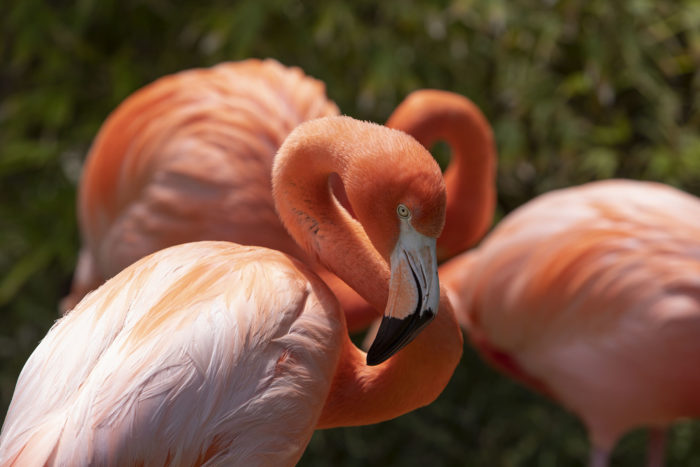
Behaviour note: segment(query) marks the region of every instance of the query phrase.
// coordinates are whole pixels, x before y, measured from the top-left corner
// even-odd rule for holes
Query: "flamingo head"
[[[444,226],[446,198],[445,184],[439,167],[430,154],[415,139],[397,130],[388,130],[381,142],[372,145],[374,161],[380,160],[384,170],[373,170],[352,179],[365,181],[361,187],[349,187],[349,196],[369,238],[377,250],[389,263],[391,271],[388,299],[379,330],[375,339],[367,354],[367,364],[374,365],[381,363],[407,344],[435,317],[438,310],[440,295],[437,264],[436,241]]]
[[[299,125],[287,138],[276,156],[273,171],[273,189],[277,209],[284,224],[300,245],[311,254],[315,253],[322,263],[341,278],[347,277],[362,287],[370,304],[385,307],[379,332],[367,355],[367,364],[380,364],[411,341],[437,314],[440,293],[437,271],[436,241],[444,226],[446,206],[446,188],[439,166],[425,148],[408,134],[379,125],[358,121],[348,117],[339,116],[313,120]],[[364,262],[377,260],[373,267],[364,269],[379,274],[386,272],[380,258],[389,263],[390,273],[388,288],[377,278],[362,276]],[[344,233],[325,237],[324,226]],[[345,247],[356,248],[351,255],[336,252]],[[323,219],[324,227],[319,227],[319,219]],[[336,203],[328,203],[334,196]]]

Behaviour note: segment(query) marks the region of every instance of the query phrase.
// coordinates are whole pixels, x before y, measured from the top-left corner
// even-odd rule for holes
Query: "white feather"
[[[17,458],[29,442],[34,452],[32,462],[42,466],[48,459],[57,465],[128,464],[143,460],[148,464],[195,464],[211,449],[207,465],[288,465],[298,461],[320,414],[339,355],[339,307],[323,284],[300,264],[274,251],[219,242],[203,242],[174,247],[145,258],[113,278],[52,327],[23,368],[0,438],[0,465]]]

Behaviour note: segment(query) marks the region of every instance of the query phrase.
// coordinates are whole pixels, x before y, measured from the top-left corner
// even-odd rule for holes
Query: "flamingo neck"
[[[438,259],[442,261],[459,253],[474,245],[486,232],[491,225],[495,203],[495,176],[496,154],[492,131],[488,122],[480,111],[472,102],[460,95],[436,90],[421,90],[413,93],[398,107],[387,122],[387,126],[401,130],[411,135],[428,148],[438,141],[443,140],[449,144],[452,150],[450,163],[444,175],[447,188],[446,220],[444,229],[438,241]]]
[[[360,223],[349,214],[334,197],[331,183],[333,174],[337,174],[345,185],[352,184],[351,164],[362,164],[365,153],[361,148],[367,145],[367,141],[349,141],[340,134],[349,129],[342,125],[315,125],[307,123],[305,133],[293,132],[276,157],[273,173],[273,193],[278,213],[283,223],[296,242],[312,257],[335,274],[377,310],[383,310],[388,300],[390,272],[388,265],[369,240]],[[377,316],[382,313],[376,310]]]
[[[333,292],[340,303],[343,309],[348,330],[351,333],[356,333],[364,331],[377,319],[377,311],[370,305],[354,290],[336,276],[324,268],[319,268],[315,272],[320,276],[324,283],[326,283]]]
[[[388,297],[390,270],[384,258],[389,257],[390,232],[385,233],[385,238],[375,229],[372,237],[380,247],[376,251],[361,225],[347,212],[333,195],[331,174],[336,173],[346,187],[348,200],[358,218],[368,227],[375,215],[368,201],[356,203],[364,194],[357,191],[366,188],[368,176],[374,173],[396,173],[396,160],[380,149],[399,133],[386,129],[381,130],[345,117],[333,117],[304,123],[290,134],[275,158],[273,170],[273,194],[279,216],[294,239],[308,252],[350,286],[378,310],[385,307]],[[366,424],[392,418],[429,403],[444,389],[461,357],[462,335],[451,306],[442,292],[437,316],[414,341],[381,365],[369,367],[365,364],[366,354],[353,345],[345,331],[343,335],[341,354],[318,426],[322,428]]]
[[[461,357],[463,344],[462,335],[451,307],[442,290],[439,312],[434,320],[414,341],[380,366],[365,366],[366,354],[355,346],[345,334],[339,363],[332,382],[330,391],[316,429],[372,424],[394,418],[433,402],[448,383]]]

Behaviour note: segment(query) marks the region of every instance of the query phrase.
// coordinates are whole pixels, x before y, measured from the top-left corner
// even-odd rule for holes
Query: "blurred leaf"
[[[582,169],[592,173],[594,179],[599,179],[609,178],[614,175],[617,168],[617,161],[615,152],[606,148],[599,147],[592,149],[583,156]]]
[[[0,281],[0,307],[6,304],[12,299],[23,284],[36,272],[46,266],[51,257],[51,249],[49,245],[44,244],[26,254],[18,261],[14,265],[6,275]]]

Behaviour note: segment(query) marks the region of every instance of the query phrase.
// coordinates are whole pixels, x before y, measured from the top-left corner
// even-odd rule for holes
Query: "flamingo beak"
[[[418,233],[407,220],[402,220],[399,238],[390,258],[391,270],[389,297],[386,309],[377,334],[367,354],[367,365],[376,365],[382,363],[403,347],[412,341],[429,322],[436,316],[439,304],[439,284],[436,251],[436,239]]]

